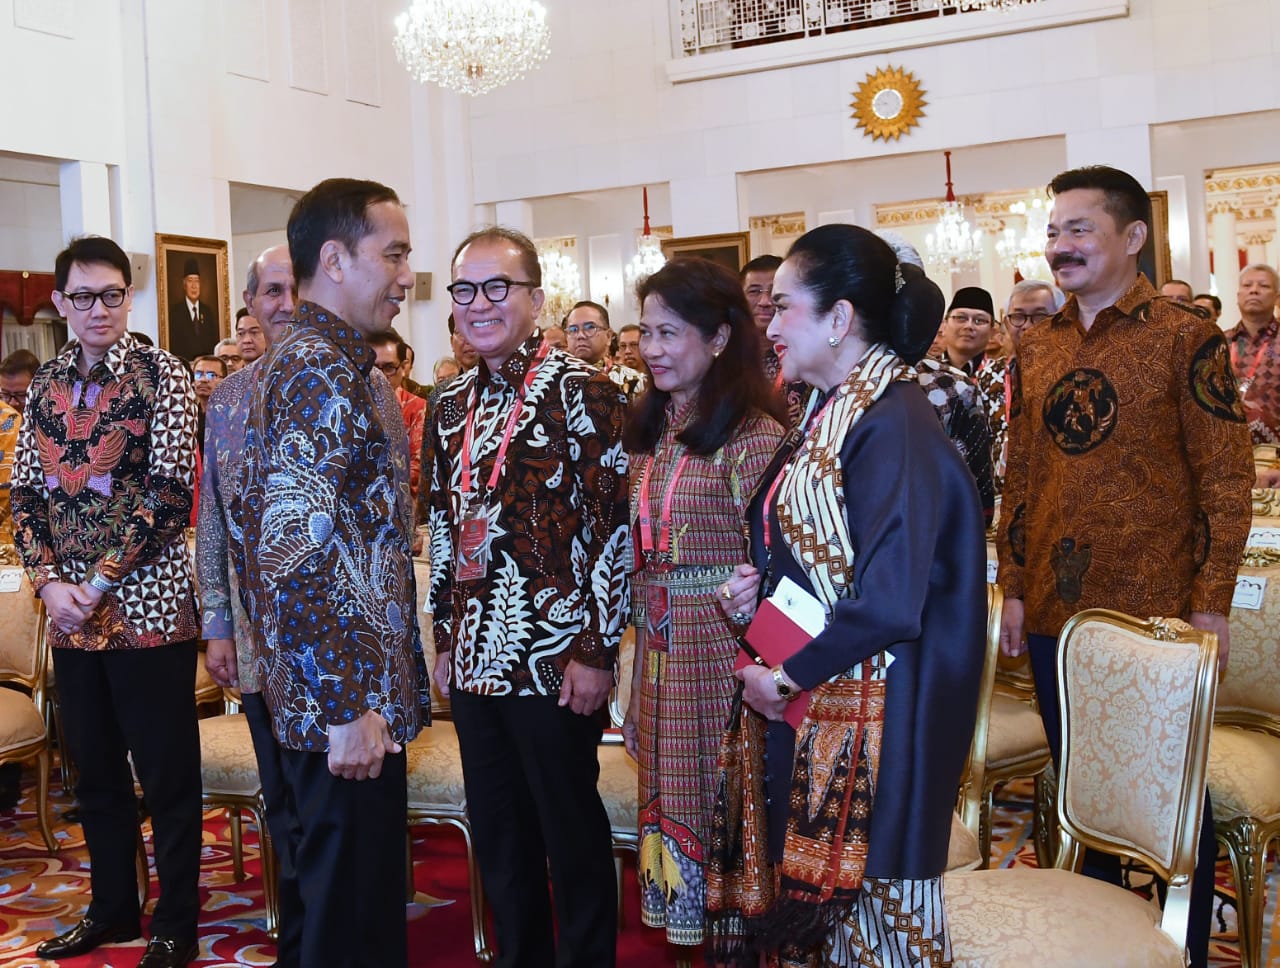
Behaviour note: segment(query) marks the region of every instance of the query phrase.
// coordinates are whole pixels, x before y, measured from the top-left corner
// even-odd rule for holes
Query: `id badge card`
[[[667,585],[651,582],[646,587],[646,624],[647,646],[664,652],[669,650],[671,627],[670,604],[670,590]]]
[[[490,553],[490,544],[488,530],[489,521],[487,511],[481,502],[471,502],[464,510],[460,523],[455,567],[456,579],[463,582],[481,580],[488,571]]]

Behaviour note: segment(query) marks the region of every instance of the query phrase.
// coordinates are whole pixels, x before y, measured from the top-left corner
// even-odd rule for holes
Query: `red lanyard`
[[[550,350],[545,340],[541,345],[527,373],[507,422],[491,473],[486,485],[487,491],[492,491],[500,478],[507,450],[524,405],[524,399],[536,376],[541,364]],[[463,495],[468,494],[472,488],[471,457],[474,415],[477,403],[477,393],[473,387],[462,444],[460,489]]]
[[[1004,405],[1006,424],[1011,423],[1010,409],[1011,405],[1011,366],[1007,366],[1005,370],[1003,379],[1004,385]]]
[[[1251,384],[1262,357],[1268,346],[1268,342],[1264,341],[1255,355],[1252,363],[1247,374],[1240,382]],[[1233,342],[1231,349],[1232,362],[1234,367],[1237,361],[1238,353],[1236,352],[1235,343]]]
[[[641,513],[639,519],[639,536],[642,549],[647,556],[659,555],[666,556],[670,551],[672,523],[672,506],[674,493],[678,480],[688,461],[689,455],[687,450],[676,464],[664,495],[659,522],[659,534],[655,550],[651,514],[650,487],[650,477],[655,458],[653,454],[649,455],[642,475],[639,494]]]

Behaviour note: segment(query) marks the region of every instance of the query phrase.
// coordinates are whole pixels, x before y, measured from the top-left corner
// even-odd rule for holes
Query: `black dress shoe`
[[[189,942],[167,937],[154,937],[150,940],[137,968],[184,968],[198,956],[198,943],[194,941]]]
[[[40,944],[36,950],[37,956],[43,959],[55,960],[74,957],[88,952],[103,944],[131,941],[139,937],[142,932],[137,924],[124,926],[101,923],[86,916],[70,930]]]

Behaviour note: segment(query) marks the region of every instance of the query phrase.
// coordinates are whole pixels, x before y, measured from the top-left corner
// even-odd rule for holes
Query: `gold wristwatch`
[[[790,686],[783,674],[782,665],[778,665],[772,668],[772,675],[779,697],[789,702],[797,698],[799,693]]]

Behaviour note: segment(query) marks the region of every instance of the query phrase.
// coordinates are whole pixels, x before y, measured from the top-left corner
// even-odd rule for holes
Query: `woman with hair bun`
[[[768,330],[787,380],[801,379],[816,388],[795,446],[780,448],[747,510],[751,564],[740,564],[720,591],[724,613],[750,614],[786,580],[791,603],[810,595],[826,622],[816,637],[796,636],[789,657],[771,667],[751,664],[741,671],[743,709],[736,709],[722,750],[709,877],[709,964],[757,966],[762,951],[778,966],[950,965],[941,889],[955,798],[972,735],[983,655],[986,618],[984,523],[975,482],[916,382],[913,365],[926,352],[944,305],[941,294],[916,266],[900,265],[890,247],[865,228],[830,224],[806,233],[792,247],[774,282],[775,318]],[[790,701],[808,703],[797,729],[783,721]]]
[[[679,945],[701,945],[705,912],[704,858],[710,827],[717,755],[735,684],[736,636],[745,617],[720,612],[714,597],[743,555],[742,525],[747,501],[783,435],[781,406],[761,371],[759,337],[740,283],[729,270],[701,258],[682,258],[668,263],[640,284],[640,352],[651,374],[651,387],[632,405],[622,442],[631,455],[632,542],[637,556],[631,596],[637,638],[631,699],[623,730],[626,747],[639,764],[640,875],[644,924],[665,929],[668,942]]]

